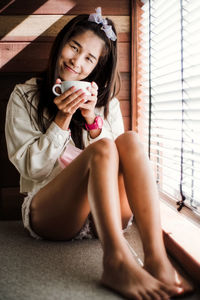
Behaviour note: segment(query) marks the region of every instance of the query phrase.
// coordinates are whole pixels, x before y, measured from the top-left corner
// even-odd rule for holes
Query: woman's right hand
[[[76,110],[80,107],[81,104],[85,102],[86,98],[86,94],[81,90],[79,90],[75,92],[75,87],[72,87],[66,91],[62,94],[54,99],[54,103],[55,103],[58,109],[58,112],[54,120],[57,125],[63,129],[68,129],[71,119]],[[62,80],[58,79],[57,78],[56,83],[60,83],[61,81]]]
[[[69,89],[59,96],[58,96],[54,99],[54,103],[55,103],[59,111],[60,111],[65,115],[67,116],[70,115],[72,116],[79,107],[86,99],[86,94],[82,91],[84,90],[79,90],[75,92],[75,87],[72,87]],[[61,83],[61,80],[57,78],[56,83]]]

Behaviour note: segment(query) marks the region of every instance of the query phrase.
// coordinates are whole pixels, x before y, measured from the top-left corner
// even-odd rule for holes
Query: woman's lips
[[[69,66],[64,63],[64,68],[68,70],[70,72],[76,74],[78,74],[78,72],[77,72],[69,67]]]

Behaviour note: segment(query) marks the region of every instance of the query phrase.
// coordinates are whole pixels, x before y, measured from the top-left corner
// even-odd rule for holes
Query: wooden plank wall
[[[22,199],[18,192],[19,180],[19,174],[8,160],[5,141],[4,128],[6,106],[11,92],[17,83],[21,83],[34,76],[39,76],[40,72],[44,70],[46,66],[48,57],[52,43],[57,33],[66,23],[70,19],[75,15],[81,13],[92,13],[96,7],[101,6],[104,16],[110,16],[116,24],[119,35],[118,42],[119,40],[119,65],[122,81],[122,87],[118,97],[120,101],[125,127],[126,129],[130,129],[131,124],[130,113],[130,32],[130,23],[131,1],[111,0],[89,0],[85,1],[79,0],[36,0],[32,1],[20,0],[3,0],[0,4],[0,83],[1,90],[0,97],[0,198],[0,219],[16,219],[20,218],[20,207]]]

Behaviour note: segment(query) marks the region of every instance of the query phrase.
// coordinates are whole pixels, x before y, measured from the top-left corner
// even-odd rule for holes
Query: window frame
[[[139,98],[139,81],[140,81],[138,69],[139,57],[139,23],[142,12],[141,8],[143,4],[140,0],[131,0],[131,117],[131,129],[138,132],[138,112],[140,103]],[[184,245],[180,243],[177,237],[176,228],[173,229],[173,232],[170,232],[166,223],[163,225],[162,223],[163,235],[165,244],[168,251],[182,266],[196,282],[200,283],[200,262],[196,259],[195,255],[193,255],[186,250]],[[176,202],[171,198],[160,192],[160,197],[162,204],[161,217],[161,221],[164,217],[164,213],[169,213],[169,207],[173,211],[174,221],[178,223],[180,217],[185,217],[185,225],[189,219],[191,223],[196,225],[199,233],[196,237],[198,241],[200,234],[200,216],[195,215],[190,208],[185,207],[179,212],[177,211],[176,206]],[[191,244],[191,242],[195,243],[195,241],[191,241],[189,236],[190,232],[189,233],[190,228],[186,228],[185,237]]]

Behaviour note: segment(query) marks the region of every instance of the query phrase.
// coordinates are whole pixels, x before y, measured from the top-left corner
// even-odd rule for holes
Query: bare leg
[[[119,192],[120,200],[120,207],[121,211],[122,227],[123,229],[127,228],[128,223],[133,214],[130,208],[129,202],[128,201],[124,184],[123,173],[122,175],[121,165],[120,167],[118,181]]]
[[[110,183],[112,181],[116,181],[116,177],[118,166],[118,158],[115,144],[109,140],[102,140],[91,145],[76,159],[53,180],[37,193],[32,202],[31,207],[31,214],[32,226],[36,232],[46,238],[53,239],[62,239],[66,240],[74,237],[82,227],[89,213],[95,202],[110,205],[111,199],[118,199],[118,188],[112,189]],[[117,222],[116,231],[121,230],[120,213],[120,208],[116,201],[116,205],[113,206],[113,216],[117,215]],[[115,155],[112,155],[112,159],[107,163],[107,152],[111,153],[114,146],[115,151]],[[109,222],[110,218],[106,218],[104,214],[101,218],[104,223]],[[112,175],[115,171],[115,176]],[[96,225],[98,227],[98,220]],[[95,217],[95,213],[92,215]]]
[[[122,234],[122,229],[119,201],[118,188],[118,165],[119,165],[117,148],[112,146],[111,151],[106,153],[103,160],[101,155],[96,157],[92,162],[93,168],[90,169],[88,196],[90,202],[91,209],[95,222],[96,228],[102,244],[104,254],[103,261],[104,271],[102,277],[102,283],[107,286],[119,292],[128,298],[135,299],[168,299],[168,295],[172,295],[177,290],[173,288],[169,289],[160,282],[156,280],[144,270],[138,266],[133,257]],[[121,207],[125,216],[130,217],[130,210],[127,209],[127,205],[123,206],[121,202]],[[99,165],[101,171],[98,173]],[[105,171],[109,169],[109,173]],[[95,185],[98,181],[99,185]],[[91,199],[97,199],[94,201]]]
[[[177,279],[177,275],[174,269],[168,259],[164,245],[161,227],[160,217],[159,198],[155,182],[148,158],[145,154],[143,148],[138,139],[137,135],[132,132],[128,132],[119,137],[116,142],[123,171],[124,179],[129,202],[131,209],[134,213],[141,237],[143,243],[144,255],[144,268],[155,277],[163,282],[173,286],[180,285],[180,280]],[[188,290],[186,286],[184,290]]]
[[[144,270],[135,262],[124,238],[122,232],[119,195],[118,190],[118,171],[119,161],[118,152],[115,143],[109,140],[105,139],[90,146],[73,162],[60,174],[37,194],[33,200],[31,209],[32,223],[33,228],[38,233],[49,238],[58,239],[68,239],[73,237],[82,226],[87,215],[91,210],[102,246],[103,250],[103,265],[104,269],[102,277],[102,283],[120,293],[127,298],[136,299],[167,299],[169,295],[173,294],[176,289],[167,287],[167,286],[151,276],[148,272]]]

